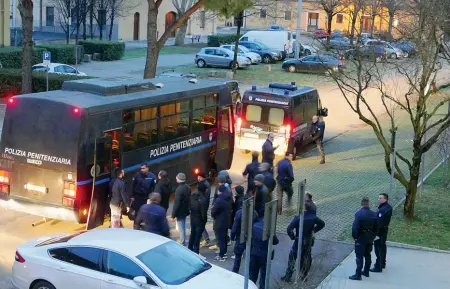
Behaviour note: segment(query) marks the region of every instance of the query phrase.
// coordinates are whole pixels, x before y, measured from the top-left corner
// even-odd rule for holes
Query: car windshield
[[[260,46],[261,49],[269,49],[269,47],[264,44],[259,42],[255,42],[256,44]]]
[[[200,274],[208,270],[212,267],[209,263],[204,262],[201,258],[187,249],[173,242],[167,242],[143,253],[136,257],[145,265],[163,282],[168,285],[179,285]]]

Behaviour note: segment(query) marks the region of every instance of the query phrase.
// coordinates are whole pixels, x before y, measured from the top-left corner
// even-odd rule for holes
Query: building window
[[[46,26],[54,26],[54,7],[46,7]]]
[[[292,17],[291,11],[285,11],[285,17],[284,15],[285,20],[289,20],[290,21]]]
[[[338,24],[342,24],[343,22],[344,15],[342,14],[337,14],[336,17],[336,23]]]
[[[205,11],[201,11],[200,14],[200,28],[205,28],[206,20],[206,13]]]
[[[267,13],[266,9],[261,9],[260,12],[260,18],[266,18],[267,14]]]

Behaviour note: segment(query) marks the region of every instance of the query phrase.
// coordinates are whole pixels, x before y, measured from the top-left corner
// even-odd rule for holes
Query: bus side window
[[[204,109],[196,110],[193,112],[192,125],[192,133],[196,133],[205,131],[216,128],[217,111],[217,107],[211,107]]]

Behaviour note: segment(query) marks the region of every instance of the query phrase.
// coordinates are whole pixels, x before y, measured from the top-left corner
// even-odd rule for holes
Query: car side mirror
[[[146,277],[142,276],[138,276],[133,279],[133,280],[137,285],[141,287],[148,284],[147,281]]]

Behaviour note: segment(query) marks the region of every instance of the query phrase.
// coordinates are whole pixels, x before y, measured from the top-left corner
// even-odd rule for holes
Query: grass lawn
[[[268,83],[283,83],[287,84],[295,81],[297,85],[314,86],[320,85],[327,81],[331,81],[331,80],[322,75],[307,74],[301,73],[289,73],[281,70],[281,62],[273,64],[272,63],[270,72],[265,72],[263,64],[253,65],[247,68],[239,69],[236,74],[234,79],[244,84],[255,85],[268,85]],[[211,71],[217,71],[218,73],[217,77],[225,77],[227,72],[231,71],[230,69],[220,68],[199,68],[193,64],[194,65],[174,67],[175,72],[188,72],[195,73],[200,78],[206,78]]]
[[[402,211],[402,207],[399,207],[394,213],[391,223],[389,232],[388,241],[404,243],[408,244],[428,247],[445,250],[450,250],[450,216],[449,212],[450,204],[450,189],[444,188],[442,183],[443,173],[441,166],[426,180],[422,198],[416,200],[415,209],[415,219],[413,223],[409,224],[403,220]]]
[[[161,49],[160,54],[160,55],[169,54],[186,54],[195,53],[199,51],[201,49],[197,46],[166,46]],[[133,58],[146,57],[147,53],[147,48],[139,48],[141,49],[137,49],[126,51],[124,57],[121,59],[128,59]]]

